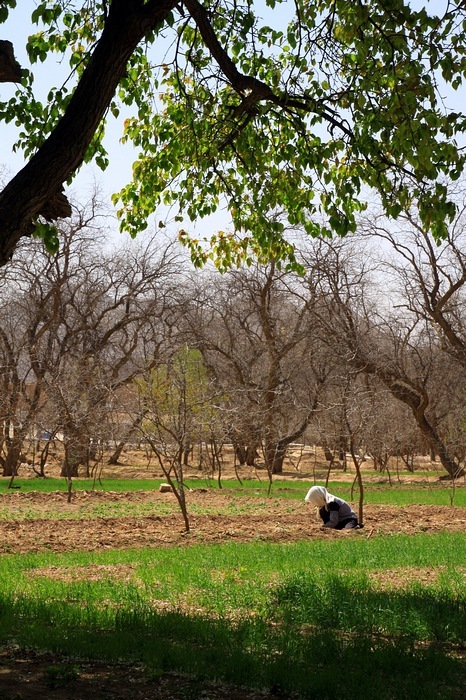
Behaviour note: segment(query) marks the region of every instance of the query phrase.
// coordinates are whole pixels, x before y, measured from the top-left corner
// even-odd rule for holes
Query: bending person
[[[319,515],[323,522],[323,527],[337,529],[337,530],[346,529],[352,529],[362,527],[358,522],[356,514],[348,503],[342,499],[330,494],[325,487],[319,486],[313,486],[308,492],[305,498],[305,502],[311,503],[318,508]]]

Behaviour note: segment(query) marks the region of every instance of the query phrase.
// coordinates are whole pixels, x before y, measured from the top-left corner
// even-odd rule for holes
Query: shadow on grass
[[[445,626],[451,621],[450,640],[454,638],[464,621],[464,608],[455,600],[447,600],[425,591],[395,594],[361,590],[361,579],[357,584],[335,579],[320,587],[310,578],[302,575],[292,577],[273,589],[264,615],[234,621],[174,612],[160,613],[143,604],[103,611],[76,602],[0,599],[0,644],[14,640],[17,644],[73,656],[110,661],[122,660],[142,662],[148,669],[184,672],[205,679],[220,679],[238,685],[266,689],[303,698],[357,697],[372,700],[431,698],[443,700],[459,700],[465,669],[450,648],[442,647],[434,628],[441,619]],[[392,631],[382,632],[382,625],[373,624],[377,608],[383,620],[392,617]],[[417,626],[400,624],[403,616],[409,614],[417,619]]]
[[[353,573],[349,575],[327,574],[319,578],[317,572],[299,572],[284,578],[270,593],[269,612],[274,620],[289,625],[302,625],[311,624],[325,630],[330,628],[371,635],[404,636],[416,641],[460,644],[464,642],[466,626],[466,595],[462,577],[456,581],[452,578],[449,586],[425,586],[419,583],[406,589],[386,590],[376,588],[365,573]]]

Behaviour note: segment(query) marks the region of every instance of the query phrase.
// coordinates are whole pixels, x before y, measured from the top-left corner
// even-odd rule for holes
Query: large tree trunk
[[[20,464],[22,460],[22,449],[23,441],[22,438],[18,440],[12,440],[8,446],[7,452],[3,462],[3,476],[9,477],[17,475]]]
[[[465,474],[464,470],[449,453],[446,447],[434,427],[430,424],[425,415],[421,412],[417,418],[415,410],[414,412],[418,426],[428,440],[433,451],[437,453],[443,466],[452,478],[456,478]]]
[[[24,450],[26,446],[27,438],[32,423],[32,419],[35,414],[39,395],[39,391],[36,390],[30,405],[28,415],[24,416],[20,427],[18,427],[16,417],[13,421],[10,416],[5,422],[4,433],[2,443],[2,450],[4,456],[2,460],[3,472],[3,476],[12,476],[16,475],[20,464],[24,459]]]
[[[120,457],[124,448],[127,443],[127,439],[124,439],[119,442],[111,456],[109,457],[108,461],[108,465],[118,465]]]
[[[67,478],[74,478],[79,476],[79,468],[83,463],[83,456],[81,451],[73,448],[72,446],[68,445],[65,449],[65,453],[61,471],[60,476]]]
[[[269,473],[273,474],[282,473],[283,469],[283,463],[286,456],[288,446],[300,439],[309,425],[316,411],[318,403],[318,396],[316,393],[312,406],[300,424],[293,433],[274,441],[268,439],[265,443],[265,455],[266,465]]]
[[[0,195],[0,265],[5,264],[11,257],[20,238],[31,234],[34,230],[33,219],[42,214],[50,221],[72,212],[62,193],[63,185],[82,163],[86,152],[125,72],[127,63],[135,48],[149,31],[165,20],[170,11],[176,4],[176,0],[150,0],[145,3],[141,0],[113,0],[109,5],[109,12],[104,29],[64,114],[50,135],[27,164],[9,183]]]
[[[85,429],[80,426],[73,425],[72,427],[65,425],[64,432],[65,453],[60,476],[72,478],[79,476],[79,468],[82,466],[86,467],[86,476],[89,476],[89,462],[91,451],[90,441]]]
[[[0,82],[19,82],[22,80],[23,72],[20,65],[16,60],[14,54],[13,46],[11,42],[6,40],[0,40]]]
[[[283,465],[286,454],[286,447],[282,447],[278,444],[266,444],[264,451],[266,466],[269,472],[273,474],[281,474],[283,471]]]
[[[136,416],[134,420],[126,434],[123,438],[117,445],[114,451],[108,460],[108,465],[117,465],[122,452],[129,439],[141,428],[144,419],[147,414],[147,411],[143,411]]]

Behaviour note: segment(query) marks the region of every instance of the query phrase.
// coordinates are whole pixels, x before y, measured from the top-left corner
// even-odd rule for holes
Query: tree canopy
[[[34,96],[34,67],[24,70],[14,98],[0,103],[0,119],[21,127],[15,148],[22,149],[28,161],[0,193],[0,264],[9,260],[20,237],[39,232],[53,250],[59,243],[48,223],[71,212],[64,190],[82,164],[94,160],[102,169],[110,165],[102,140],[109,115],[122,118],[123,139],[134,144],[136,153],[132,181],[115,196],[122,229],[134,235],[146,227],[151,214],[162,204],[175,208],[177,219],[197,220],[223,207],[231,214],[235,235],[217,231],[211,241],[211,253],[221,269],[252,254],[294,260],[292,245],[286,235],[286,227],[301,226],[311,235],[343,235],[356,229],[355,216],[369,190],[376,190],[388,216],[395,217],[416,200],[423,225],[439,239],[446,235],[447,225],[456,212],[444,182],[460,177],[466,156],[456,142],[466,129],[466,113],[445,108],[443,92],[458,90],[466,73],[466,6],[462,0],[431,3],[433,8],[404,0],[261,0],[64,0],[39,2],[30,18],[38,30],[29,37],[27,51],[32,65],[54,54],[70,63],[70,78],[62,85],[52,85],[45,103]],[[181,231],[180,238],[190,246],[194,262],[202,263],[207,255],[202,244]],[[18,67],[12,54],[3,58],[14,78],[7,78],[0,55],[0,80],[17,80]],[[0,23],[16,10],[16,0],[6,0],[0,11]],[[5,36],[0,51],[9,47]]]

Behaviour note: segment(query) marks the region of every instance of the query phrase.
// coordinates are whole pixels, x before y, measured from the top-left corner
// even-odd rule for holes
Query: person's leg
[[[350,520],[344,524],[343,529],[352,529],[356,528],[358,524],[357,520],[352,519]]]

